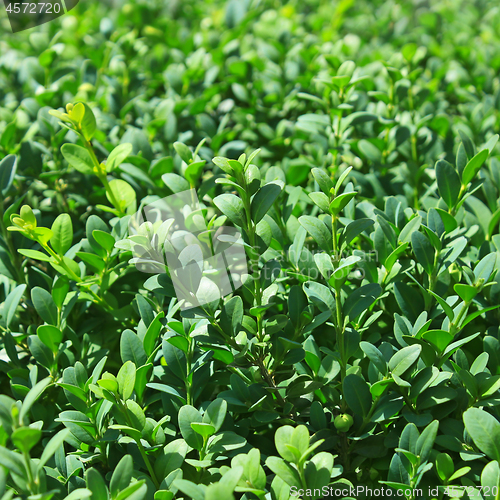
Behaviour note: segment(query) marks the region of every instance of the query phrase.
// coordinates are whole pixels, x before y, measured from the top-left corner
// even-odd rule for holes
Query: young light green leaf
[[[241,227],[245,227],[246,223],[244,207],[242,200],[238,197],[232,194],[227,193],[217,196],[213,201],[216,207],[234,224]]]
[[[435,170],[439,193],[449,208],[453,208],[455,205],[458,199],[461,187],[460,179],[456,171],[451,164],[444,160],[440,160],[436,163]]]
[[[88,151],[84,148],[80,146],[73,144],[67,143],[62,146],[61,151],[62,154],[69,164],[78,171],[84,174],[92,174],[93,172],[94,164],[90,155]]]
[[[472,181],[479,171],[489,154],[488,149],[484,149],[471,158],[465,167],[462,173],[462,185],[466,186]]]
[[[112,150],[106,162],[106,172],[112,172],[116,168],[132,153],[133,149],[133,145],[129,143],[125,143],[117,146]]]
[[[73,228],[71,218],[68,214],[60,214],[55,220],[51,228],[53,234],[50,240],[52,246],[56,253],[62,256],[68,251],[72,244],[73,238]]]

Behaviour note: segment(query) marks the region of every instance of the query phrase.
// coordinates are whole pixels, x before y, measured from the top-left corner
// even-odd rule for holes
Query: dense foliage
[[[324,0],[134,1],[113,6],[82,0],[77,8],[54,22],[12,36],[5,17],[1,17],[0,64],[0,499],[73,500],[265,499],[372,498],[374,494],[359,488],[388,489],[378,497],[500,499],[500,234],[500,156],[497,144],[500,115],[500,10],[495,1]],[[218,300],[212,281],[201,278],[193,285],[206,300],[200,307],[182,310],[166,266],[151,275],[141,271],[133,252],[135,244],[151,249],[146,233],[130,234],[129,223],[136,210],[188,188],[196,190],[210,234],[230,224],[242,233],[251,273],[237,291]]]

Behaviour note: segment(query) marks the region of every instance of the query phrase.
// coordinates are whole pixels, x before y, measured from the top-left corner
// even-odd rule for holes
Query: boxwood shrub
[[[75,10],[44,26],[11,35],[2,16],[0,51],[0,498],[31,500],[202,500],[319,498],[500,499],[500,256],[500,156],[497,148],[500,101],[500,11],[494,1],[324,0],[133,1],[113,4],[82,0]],[[171,248],[163,218],[134,227],[137,213],[188,190],[198,200],[205,231],[194,238],[216,238],[219,254],[238,238],[248,266],[230,293],[220,293],[215,277],[186,271],[195,258],[185,254],[176,271],[163,260]],[[176,278],[192,293],[192,308],[176,292]]]

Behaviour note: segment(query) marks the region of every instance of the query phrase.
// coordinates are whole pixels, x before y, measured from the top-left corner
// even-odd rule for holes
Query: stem
[[[64,261],[64,259],[52,250],[49,245],[39,242],[42,247],[54,258],[56,259],[58,265],[64,268],[66,271],[79,285],[82,284],[82,278],[77,275],[68,267]],[[105,309],[109,311],[112,309],[106,302],[89,287],[83,289],[85,291],[94,297],[96,303],[100,305]]]
[[[448,210],[449,213],[453,216],[455,216],[457,212],[457,205],[459,205],[463,197],[463,195],[466,189],[466,186],[462,184],[459,193],[459,195],[456,202],[454,207]]]
[[[29,481],[28,485],[30,492],[36,494],[38,488],[36,487],[36,483],[34,479],[33,474],[31,467],[31,460],[30,456],[28,452],[24,451],[23,456],[25,460],[28,474]]]
[[[13,267],[17,276],[18,283],[25,283],[25,277],[22,271],[18,256],[19,255],[12,243],[9,232],[7,231],[3,221],[4,207],[4,200],[0,198],[0,227],[2,234],[4,240],[7,246],[13,261]]]
[[[254,358],[251,353],[247,351],[245,354],[245,356],[250,363],[259,368],[260,373],[262,377],[267,383],[272,390],[273,394],[275,394],[278,402],[281,406],[285,406],[285,401],[279,393],[278,389],[274,381],[271,373],[264,365],[262,359],[258,358]],[[221,335],[226,342],[234,349],[241,352],[241,347],[235,342],[233,338],[225,334],[225,333],[217,322],[213,319],[209,319],[211,324]],[[242,374],[236,373],[240,376]],[[248,379],[246,382],[248,383]]]
[[[455,320],[451,323],[449,332],[454,335],[459,329],[460,322],[467,311],[471,302],[468,302],[464,301],[464,304],[459,314]]]
[[[338,250],[337,231],[337,217],[334,215],[332,215],[332,239],[334,255],[334,259],[335,261],[339,260]]]
[[[346,375],[346,368],[347,360],[345,359],[344,334],[344,324],[342,312],[341,291],[341,286],[335,288],[336,316],[336,335],[337,347],[339,351],[341,360],[341,386]],[[338,261],[340,256],[338,254],[337,229],[337,219],[335,215],[332,215],[332,228],[333,248],[335,265]],[[342,411],[345,411],[347,407],[344,397],[342,400]]]
[[[105,188],[111,202],[119,213],[120,217],[121,216],[125,215],[112,190],[107,179],[106,172],[103,172],[99,162],[96,156],[93,148],[90,142],[81,133],[80,135],[85,147],[89,153],[94,164],[94,168],[96,173],[98,177],[101,181]]]
[[[186,378],[185,382],[186,396],[186,401],[188,405],[192,405],[193,401],[191,392],[192,386],[190,380],[191,365],[194,348],[194,342],[190,336],[189,338],[189,347],[188,352],[186,358]]]
[[[116,198],[112,190],[105,174],[104,175],[100,175],[98,176],[101,181],[103,184],[110,199],[112,204],[114,205],[120,216],[126,215],[124,214],[126,213],[122,211],[121,207]]]
[[[151,478],[156,488],[159,489],[159,483],[148,457],[144,447],[140,440],[135,440],[142,457],[145,463]],[[122,413],[123,413],[130,427],[134,428],[133,424],[129,416],[127,407],[125,405],[122,401],[119,401],[119,405],[121,406]]]
[[[301,479],[302,486],[305,491],[307,491],[307,485],[304,472],[303,465],[299,465],[298,470],[300,479]],[[310,500],[311,497],[307,495],[305,495],[304,498],[306,500]]]
[[[63,257],[62,257],[53,251],[51,247],[46,243],[43,243],[39,242],[44,249],[46,251],[54,258],[56,259],[58,265],[59,265],[65,269],[72,277],[78,284],[82,281],[81,277],[80,277],[69,268],[64,261]]]

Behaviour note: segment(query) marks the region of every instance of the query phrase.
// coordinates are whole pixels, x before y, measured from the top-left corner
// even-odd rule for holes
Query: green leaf
[[[7,448],[0,446],[0,464],[6,468],[11,472],[21,477],[26,481],[27,479],[27,471],[21,455],[12,451]]]
[[[50,293],[44,289],[40,287],[34,287],[31,292],[31,298],[34,306],[37,312],[42,319],[44,321],[52,325],[57,325],[58,321],[58,313],[56,305]]]
[[[493,235],[498,223],[499,223],[500,219],[500,209],[499,207],[492,215],[488,224],[487,238],[490,239]]]
[[[40,430],[35,428],[27,427],[20,427],[15,430],[12,435],[11,439],[14,445],[23,453],[27,453],[40,441],[42,434]]]
[[[199,450],[203,447],[203,438],[199,434],[195,432],[191,425],[193,423],[202,423],[203,419],[199,411],[191,405],[185,405],[179,410],[178,419],[180,431],[187,444],[193,448]]]
[[[419,228],[422,222],[422,216],[416,216],[411,219],[404,227],[401,231],[399,237],[399,241],[403,243],[410,243],[413,232],[418,231]]]
[[[130,398],[133,392],[135,383],[136,375],[136,367],[133,362],[129,360],[124,363],[124,364],[120,369],[117,376],[118,387],[118,391],[124,400],[126,400]]]
[[[364,341],[360,342],[360,346],[363,351],[366,355],[379,371],[383,376],[387,375],[388,371],[388,366],[382,353],[373,345],[367,342]]]
[[[344,193],[335,197],[333,201],[330,204],[329,208],[331,213],[337,216],[345,207],[357,194],[357,192],[347,192],[349,193]]]
[[[184,172],[184,175],[192,187],[196,186],[197,183],[203,172],[204,167],[206,163],[203,159],[202,161],[193,162],[189,164]]]
[[[84,174],[92,174],[93,172],[94,164],[90,155],[88,151],[84,148],[80,146],[73,144],[67,143],[62,146],[61,151],[62,155],[70,165],[78,171]]]
[[[419,437],[416,443],[415,450],[416,455],[420,457],[420,464],[424,463],[428,459],[434,445],[438,430],[439,426],[439,420],[435,420],[426,427]]]
[[[422,338],[428,341],[432,344],[437,348],[439,352],[443,352],[446,348],[453,340],[453,335],[446,331],[442,330],[430,330],[422,334]]]
[[[303,288],[304,291],[311,301],[313,302],[323,311],[327,308],[334,316],[336,308],[335,300],[332,293],[329,288],[324,285],[311,281],[307,281],[309,282],[304,283]]]
[[[112,251],[116,242],[115,238],[110,234],[110,233],[96,229],[91,232],[96,242],[102,247],[109,253]]]
[[[435,168],[439,194],[449,208],[453,208],[458,200],[461,187],[460,179],[457,172],[452,165],[445,160],[439,160],[436,164]]]
[[[500,424],[497,419],[485,411],[477,408],[469,408],[463,415],[463,420],[467,431],[477,447],[491,459],[500,461]]]
[[[354,374],[350,374],[345,377],[342,385],[344,397],[349,408],[356,414],[366,417],[371,409],[372,401],[372,396],[368,385],[363,378]]]
[[[111,172],[121,164],[132,153],[133,149],[132,144],[128,143],[117,145],[110,153],[106,162],[106,172]]]
[[[21,423],[27,415],[34,403],[39,399],[41,395],[50,384],[51,386],[52,380],[50,376],[38,382],[34,387],[33,386],[30,390],[24,399],[24,400],[19,413],[19,418]]]
[[[91,491],[85,488],[79,488],[74,490],[69,494],[69,495],[64,498],[64,500],[83,500],[83,499],[91,497],[92,493]]]
[[[127,329],[123,331],[120,341],[120,349],[121,357],[123,362],[132,361],[137,366],[143,366],[147,361],[147,356],[143,344],[137,335],[131,330]]]
[[[487,149],[491,155],[499,139],[499,135],[497,133],[490,138],[484,146],[484,149]]]
[[[323,169],[317,168],[312,168],[311,172],[315,180],[318,184],[320,188],[326,196],[330,196],[330,192],[334,185],[332,180]]]
[[[279,427],[275,434],[275,442],[276,448],[281,457],[289,462],[294,462],[299,460],[300,456],[298,449],[295,448],[295,454],[293,450],[292,436],[294,432],[294,427],[287,425]]]
[[[43,366],[49,370],[53,369],[54,358],[54,354],[36,335],[32,335],[28,337],[28,346],[31,353],[35,359],[37,363]]]
[[[145,351],[148,357],[153,353],[158,337],[163,326],[161,321],[164,317],[165,313],[163,311],[158,314],[150,324],[147,330],[143,340],[143,345]]]
[[[455,230],[458,226],[457,220],[452,215],[445,211],[439,208],[434,208],[434,210],[436,210],[440,216],[444,226],[446,234],[447,233],[449,233]]]
[[[133,460],[131,455],[124,455],[114,469],[111,479],[110,484],[110,492],[113,499],[117,495],[119,491],[123,490],[129,485],[132,478],[133,468]]]
[[[491,461],[484,467],[481,476],[481,483],[482,489],[481,493],[484,499],[485,500],[496,500],[498,496],[498,489],[500,486],[500,464],[496,461]]]
[[[100,473],[94,468],[89,468],[86,473],[86,483],[88,488],[92,493],[92,500],[108,500],[108,494],[105,482]]]
[[[468,158],[472,158],[474,156],[475,152],[475,148],[473,143],[469,136],[461,129],[458,130],[460,136],[462,140],[462,144],[465,150],[466,154]]]
[[[260,188],[253,198],[251,204],[251,211],[252,219],[256,224],[264,217],[280,194],[283,188],[283,183],[280,181],[274,181],[267,184]]]
[[[75,252],[75,256],[79,258],[86,264],[94,268],[100,273],[106,266],[106,264],[103,259],[99,256],[92,253],[80,252]]]
[[[45,446],[39,461],[37,465],[37,471],[41,470],[52,456],[63,446],[65,439],[69,437],[70,433],[70,429],[62,429],[50,439],[50,440]]]
[[[462,185],[466,186],[472,181],[479,171],[489,154],[488,149],[484,149],[471,158],[465,167],[462,173]]]
[[[492,252],[482,258],[480,262],[475,266],[474,271],[474,280],[476,284],[480,280],[485,280],[482,282],[487,283],[494,270],[497,257],[496,253]]]
[[[387,219],[379,214],[377,216],[377,220],[387,240],[392,248],[395,249],[397,245],[397,236],[393,226]]]
[[[17,161],[17,157],[14,155],[6,155],[0,162],[0,193],[4,198],[11,187],[16,173]]]
[[[406,317],[412,322],[414,322],[420,314],[424,308],[424,301],[417,289],[411,287],[405,283],[401,282],[396,282],[394,285],[394,289],[396,301]]]
[[[354,238],[374,225],[375,223],[372,219],[362,218],[354,221],[349,224],[344,230],[341,236],[340,244],[346,243],[344,244],[348,245],[351,243]]]
[[[337,194],[344,181],[347,177],[351,171],[353,167],[351,166],[347,168],[346,168],[342,174],[339,177],[336,183],[334,190],[335,194]]]
[[[37,330],[37,334],[41,341],[55,353],[57,353],[59,346],[63,339],[63,335],[60,329],[54,326],[50,325],[40,325]]]
[[[85,103],[79,103],[74,106],[84,105],[84,111],[83,116],[80,121],[80,128],[83,135],[87,141],[91,140],[95,132],[96,128],[96,122],[94,114],[91,108]]]
[[[210,424],[214,427],[215,431],[213,432],[218,432],[222,426],[226,416],[227,410],[227,403],[224,399],[218,398],[210,403],[203,416],[203,422]]]
[[[439,453],[436,457],[436,470],[441,480],[445,482],[453,475],[454,469],[454,464],[452,458],[446,453]]]
[[[476,295],[477,295],[478,291],[475,287],[469,285],[461,284],[455,284],[454,287],[454,291],[466,302],[471,302]]]
[[[432,274],[434,267],[434,263],[435,251],[428,238],[423,234],[416,231],[411,234],[412,249],[418,261],[425,271],[429,276]]]
[[[316,218],[311,216],[304,215],[298,219],[300,224],[313,238],[320,247],[327,252],[331,252],[333,247],[333,242],[331,233],[323,222]]]
[[[199,486],[195,484],[190,481],[182,479],[176,479],[173,483],[174,487],[179,489],[182,492],[190,497],[194,500],[205,500],[205,493],[203,489]]]
[[[179,175],[174,173],[167,173],[162,175],[162,180],[169,189],[174,193],[178,193],[190,189],[190,186],[188,181]]]
[[[227,193],[217,196],[213,201],[216,207],[234,224],[241,227],[245,227],[246,225],[245,212],[243,202],[240,198],[232,194]]]
[[[174,148],[181,158],[185,163],[189,164],[193,159],[192,153],[188,146],[181,142],[176,142],[173,144]]]
[[[73,239],[73,228],[71,218],[68,214],[60,214],[55,220],[51,228],[53,234],[50,240],[52,246],[56,253],[62,256],[70,249]]]
[[[22,255],[27,257],[31,259],[39,260],[45,262],[49,262],[53,259],[51,257],[44,253],[36,250],[28,249],[18,249],[18,252]]]
[[[211,436],[216,432],[214,426],[210,424],[206,423],[205,423],[193,422],[195,423],[191,423],[191,426],[194,431],[205,439],[206,439]]]
[[[369,283],[353,291],[346,300],[343,307],[345,315],[348,316],[351,321],[355,319],[373,304],[377,299],[382,291],[382,289],[378,283]]]
[[[417,360],[421,354],[422,348],[419,344],[414,345],[405,347],[394,354],[391,358],[389,362],[389,369],[393,375],[400,376],[404,374]]]
[[[387,273],[390,273],[394,265],[401,255],[403,255],[410,243],[406,242],[404,243],[403,243],[393,250],[391,254],[387,257],[384,263],[384,267],[386,268]]]
[[[26,284],[21,284],[16,287],[12,292],[10,292],[3,304],[3,310],[2,315],[5,320],[5,327],[8,329],[15,315],[17,308],[24,293],[26,289]]]
[[[271,456],[266,459],[266,464],[269,469],[286,483],[290,486],[293,486],[297,488],[301,488],[301,482],[300,478],[296,469],[292,468],[292,466],[285,462],[282,458]]]
[[[314,203],[325,213],[329,213],[329,200],[327,195],[326,195],[322,192],[311,192],[313,193],[309,193],[309,196]]]
[[[113,179],[109,184],[110,190],[117,202],[119,206],[114,207],[122,212],[126,212],[129,207],[135,210],[136,202],[136,195],[135,191],[130,184],[123,180],[119,179]],[[106,196],[112,204],[110,193],[106,190]]]
[[[225,333],[236,336],[239,332],[242,324],[244,313],[243,302],[240,296],[233,297],[225,303],[220,316],[220,323]]]
[[[126,405],[128,412],[128,414],[132,424],[133,428],[139,431],[143,431],[146,423],[146,418],[144,412],[138,403],[133,400],[129,399],[126,401]]]

